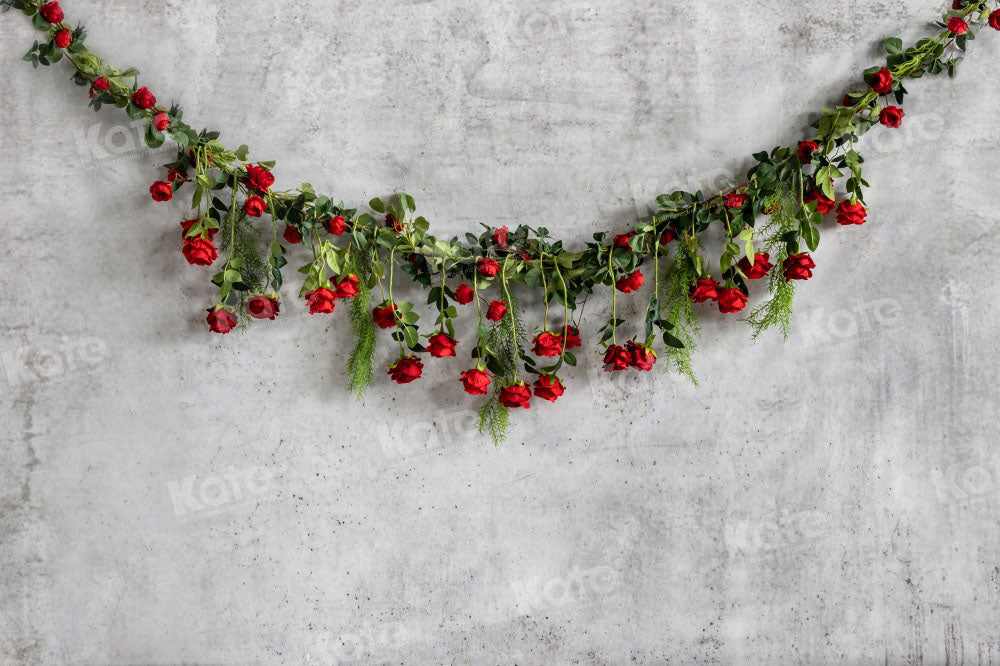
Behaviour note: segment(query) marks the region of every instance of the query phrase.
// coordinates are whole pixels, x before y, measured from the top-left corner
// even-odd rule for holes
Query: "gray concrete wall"
[[[13,12],[0,19],[2,266],[3,447],[0,468],[0,659],[10,664],[657,663],[992,663],[1000,661],[1000,458],[996,448],[997,376],[996,247],[1000,38],[984,33],[958,78],[914,82],[903,129],[867,139],[870,224],[825,231],[816,278],[800,289],[795,331],[787,343],[774,335],[754,345],[741,322],[708,315],[696,365],[701,387],[661,375],[608,379],[589,351],[560,403],[518,414],[507,444],[498,450],[475,433],[470,401],[454,379],[464,362],[434,362],[422,383],[399,389],[382,376],[361,403],[341,388],[349,336],[345,314],[311,318],[289,297],[286,316],[241,336],[211,337],[204,328],[208,273],[186,265],[178,250],[183,203],[154,205],[146,190],[168,156],[131,149],[132,128],[113,109],[95,116],[64,66],[36,72],[18,59],[36,38],[27,21]],[[652,195],[740,173],[750,152],[797,141],[815,110],[849,90],[885,35],[918,38],[941,9],[938,2],[581,2],[243,2],[66,2],[68,18],[87,22],[93,47],[114,63],[137,66],[162,101],[182,100],[191,123],[219,128],[228,144],[250,143],[256,159],[278,159],[279,185],[313,184],[355,203],[405,187],[437,229],[455,233],[488,224],[544,224],[566,239],[626,226]],[[608,306],[587,307],[591,335]]]

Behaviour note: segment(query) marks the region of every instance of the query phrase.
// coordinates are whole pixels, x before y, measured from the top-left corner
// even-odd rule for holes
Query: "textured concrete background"
[[[1000,90],[995,85],[1000,39],[984,33],[959,78],[914,82],[904,129],[867,138],[870,224],[825,231],[816,278],[800,289],[795,334],[751,343],[745,325],[709,314],[696,364],[701,388],[664,376],[609,378],[596,371],[597,349],[567,379],[570,389],[559,405],[518,414],[508,443],[498,451],[474,432],[473,408],[454,379],[465,361],[431,363],[425,381],[402,389],[383,377],[360,404],[341,387],[349,335],[344,314],[310,318],[295,300],[278,322],[219,339],[204,329],[208,271],[187,266],[178,250],[183,203],[153,204],[146,190],[170,153],[149,154],[132,145],[138,135],[114,109],[94,115],[64,66],[36,72],[18,59],[36,37],[22,16],[0,18],[2,247],[3,446],[0,473],[0,659],[10,664],[661,663],[992,663],[1000,661],[1000,455],[996,451],[998,316],[993,310]],[[941,9],[934,1],[788,3],[590,2],[239,2],[66,2],[67,15],[91,28],[90,44],[111,62],[139,67],[161,101],[183,100],[192,124],[217,127],[228,144],[250,143],[256,159],[278,159],[279,185],[305,180],[355,203],[405,187],[437,229],[458,233],[484,223],[547,225],[559,236],[583,240],[599,228],[626,228],[653,194],[718,181],[745,168],[750,152],[797,141],[814,111],[854,85],[886,34],[919,37]],[[590,334],[608,308],[591,304],[586,321]]]

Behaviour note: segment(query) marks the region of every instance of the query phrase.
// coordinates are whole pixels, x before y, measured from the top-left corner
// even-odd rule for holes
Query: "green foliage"
[[[695,349],[700,330],[700,325],[690,297],[691,290],[697,281],[697,274],[691,253],[687,245],[682,242],[672,265],[667,268],[662,284],[661,315],[672,327],[672,334],[684,344],[683,348],[666,345],[663,354],[665,372],[673,368],[690,379],[694,386],[698,384],[692,365],[692,353]]]
[[[509,409],[499,403],[498,397],[500,388],[497,384],[494,394],[479,409],[478,427],[480,434],[484,434],[488,431],[495,447],[499,447],[505,439],[509,423]]]
[[[232,258],[238,261],[241,278],[233,289],[244,292],[259,292],[264,290],[268,282],[269,268],[268,261],[262,257],[260,248],[261,244],[260,234],[249,218],[242,214],[226,215],[221,222],[219,234],[221,252],[231,252]]]
[[[792,194],[786,190],[782,195],[775,197],[768,203],[776,209],[766,226],[760,230],[765,239],[765,248],[770,254],[775,267],[770,274],[769,287],[772,297],[752,312],[747,320],[753,328],[752,338],[756,340],[764,331],[778,326],[786,340],[790,332],[792,311],[795,291],[795,283],[784,279],[783,264],[788,255],[788,247],[782,236],[800,227]]]
[[[347,365],[347,372],[350,387],[360,400],[366,390],[370,386],[373,374],[373,362],[376,343],[376,330],[370,313],[371,299],[371,291],[367,288],[362,288],[357,297],[353,300],[350,311],[351,329],[356,341]]]

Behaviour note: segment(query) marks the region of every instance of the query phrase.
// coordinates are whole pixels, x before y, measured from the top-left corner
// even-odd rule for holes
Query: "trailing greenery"
[[[373,361],[377,341],[375,328],[370,314],[371,292],[368,288],[364,288],[352,302],[350,316],[352,333],[356,341],[347,365],[347,372],[349,379],[349,386],[360,399],[371,383],[373,372]]]
[[[683,348],[669,345],[665,346],[664,361],[664,371],[668,372],[672,368],[689,378],[693,384],[698,385],[692,362],[692,353],[695,348],[700,331],[700,324],[694,309],[690,294],[698,276],[690,253],[685,245],[681,245],[666,273],[662,288],[661,307],[661,314],[673,328],[673,334],[683,342]]]
[[[753,330],[752,336],[755,340],[768,329],[778,327],[786,340],[789,337],[795,291],[795,282],[785,279],[781,271],[773,271],[769,277],[769,290],[773,297],[759,306],[749,315],[748,320]],[[788,249],[783,238],[800,224],[795,214],[793,195],[786,191],[771,198],[767,204],[774,210],[769,222],[760,232],[766,237],[765,247],[772,257],[777,257],[775,263],[781,266],[788,257]]]

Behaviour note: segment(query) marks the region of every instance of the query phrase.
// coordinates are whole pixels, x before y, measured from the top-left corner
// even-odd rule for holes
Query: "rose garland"
[[[864,90],[849,93],[814,123],[815,134],[794,147],[758,153],[743,183],[715,193],[677,191],[657,197],[659,211],[624,234],[597,233],[582,251],[569,251],[543,227],[487,228],[481,235],[465,234],[466,241],[433,237],[410,196],[402,192],[388,201],[373,199],[368,206],[381,220],[316,193],[307,182],[293,191],[274,190],[273,162],[250,162],[246,145],[231,151],[218,141],[219,132],[195,131],[185,123],[179,106],[163,107],[147,87],[138,87],[138,70],[110,67],[84,45],[84,27],[69,28],[58,1],[0,0],[3,9],[20,9],[47,38],[34,44],[23,58],[35,65],[51,65],[65,57],[75,67],[74,82],[89,87],[90,106],[97,110],[108,103],[124,109],[131,119],[146,119],[145,142],[154,149],[169,140],[178,145],[177,159],[166,166],[166,176],[149,187],[152,199],[165,203],[190,182],[194,216],[181,222],[182,254],[191,265],[206,267],[219,263],[220,250],[228,255],[212,278],[219,295],[206,316],[211,331],[224,334],[250,319],[274,319],[279,313],[287,246],[306,245],[312,258],[298,270],[305,276],[300,291],[312,314],[333,314],[338,300],[351,299],[352,330],[358,339],[347,366],[351,387],[360,394],[370,384],[377,329],[391,329],[400,353],[387,375],[402,385],[420,378],[425,367],[418,354],[441,358],[457,356],[456,307],[475,303],[478,322],[471,355],[476,364],[458,377],[468,394],[491,396],[480,410],[480,428],[502,441],[510,408],[529,408],[533,397],[554,402],[566,391],[557,371],[578,361],[571,350],[583,345],[575,314],[597,285],[612,286],[612,315],[598,332],[605,371],[651,370],[659,357],[653,343],[662,339],[666,365],[692,376],[689,356],[699,329],[693,305],[714,302],[722,313],[740,313],[747,307],[749,282],[766,278],[772,297],[748,316],[755,335],[777,325],[787,337],[795,282],[811,278],[824,217],[833,212],[838,225],[861,225],[866,221],[861,158],[854,145],[875,124],[898,129],[903,119],[904,80],[947,71],[952,77],[968,44],[984,25],[1000,31],[1000,9],[989,8],[990,0],[956,0],[937,25],[943,30],[905,49],[900,38],[885,39],[886,64],[863,71]],[[636,292],[648,281],[642,268],[651,264],[651,283],[642,336],[619,335],[618,297]],[[428,301],[438,312],[429,333],[421,333],[414,304],[397,300],[392,293],[399,270],[429,290]],[[544,312],[540,328],[530,337],[521,319],[512,283],[540,289]],[[713,224],[721,225],[726,237],[714,275],[699,237]],[[552,303],[563,308],[557,324],[549,318]],[[270,228],[262,231],[256,222],[267,214]],[[372,309],[371,294],[377,290],[379,303]]]

